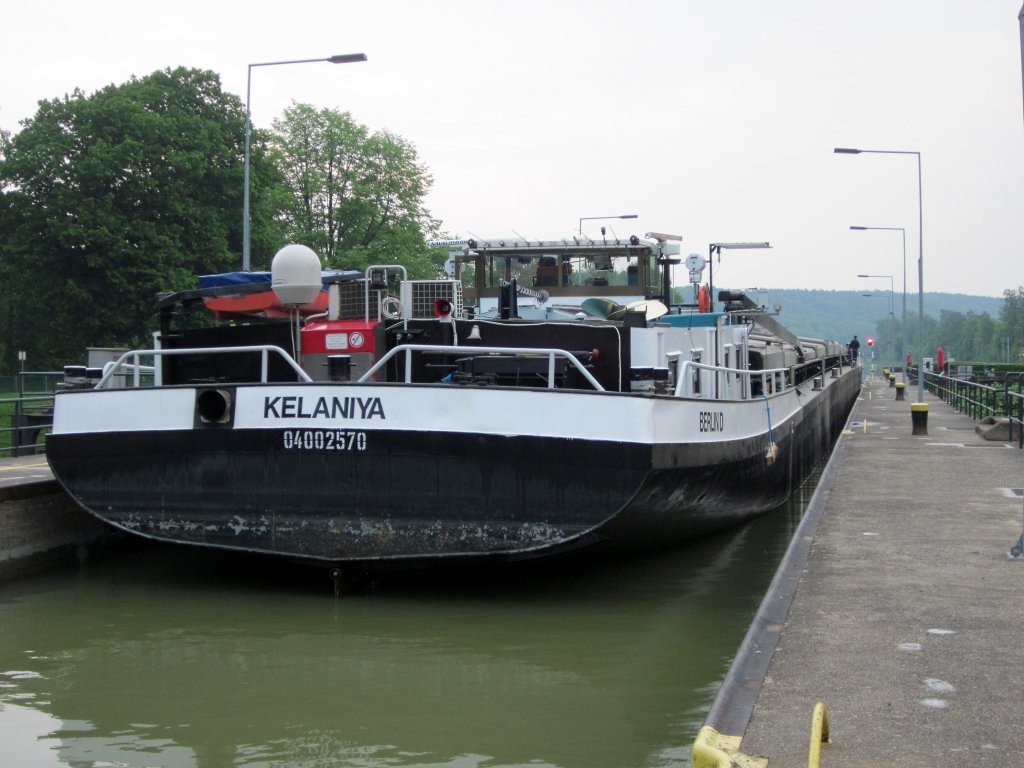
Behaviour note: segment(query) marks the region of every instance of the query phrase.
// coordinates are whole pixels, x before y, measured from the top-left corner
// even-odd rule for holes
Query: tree
[[[147,345],[153,325],[154,298],[158,292],[194,288],[196,275],[238,268],[240,262],[244,109],[237,96],[223,93],[216,73],[178,67],[104,88],[89,97],[77,90],[61,99],[40,102],[36,116],[23,122],[22,131],[4,140],[0,157],[0,233],[0,271],[7,285],[19,286],[0,315],[7,364],[16,349],[26,349],[35,366],[55,367],[82,360],[87,346]],[[256,196],[253,243],[277,248],[282,238],[274,233],[273,194]],[[258,141],[251,161],[255,189],[273,189],[282,183]]]
[[[1001,309],[1000,317],[1010,353],[1010,362],[1016,362],[1024,360],[1024,285],[1015,290],[1007,289],[1004,293],[1004,303]]]
[[[292,196],[286,215],[289,240],[308,245],[320,254],[326,267],[363,269],[372,263],[402,263],[413,277],[439,278],[445,254],[427,246],[426,239],[437,235],[438,222],[432,218],[422,202],[433,180],[419,160],[414,146],[388,131],[373,132],[354,121],[350,114],[294,103],[274,125],[276,145]]]
[[[965,323],[963,343],[966,345],[961,356],[966,360],[997,361],[1003,357],[999,350],[997,336],[997,323],[987,314],[969,312]]]
[[[946,310],[941,310],[937,332],[937,346],[942,346],[947,357],[956,357],[962,359],[973,359],[963,339],[966,322],[966,317],[963,313]]]

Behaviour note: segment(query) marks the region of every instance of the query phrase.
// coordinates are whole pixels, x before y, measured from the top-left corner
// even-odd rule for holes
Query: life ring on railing
[[[402,315],[402,306],[400,301],[397,297],[389,296],[381,300],[380,308],[381,314],[385,317],[392,320],[400,319]]]
[[[706,285],[701,285],[698,290],[698,310],[702,313],[706,313],[711,311],[711,304],[709,291]]]

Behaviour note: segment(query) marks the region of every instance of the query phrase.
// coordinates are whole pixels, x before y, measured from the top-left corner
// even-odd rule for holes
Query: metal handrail
[[[465,346],[405,344],[391,349],[357,380],[358,384],[368,382],[393,359],[400,354],[405,354],[405,383],[412,383],[412,357],[414,353],[438,353],[442,354],[544,356],[548,356],[548,372],[547,389],[555,388],[555,358],[566,359],[597,391],[607,391],[571,352],[554,348]],[[703,364],[688,360],[683,362],[677,377],[674,392],[675,397],[694,397],[690,373],[691,368],[709,372],[736,375],[743,381],[744,397],[751,397],[751,380],[760,380],[763,393],[785,392],[793,387],[791,368],[768,369],[755,371]],[[670,352],[665,355],[670,361],[682,358],[683,352]]]
[[[41,431],[45,434],[52,424],[52,405],[54,395],[50,394],[26,395],[10,398],[0,398],[0,406],[14,405],[13,411],[10,415],[10,426],[0,428],[0,436],[7,435],[0,443],[0,454],[14,456],[36,453],[35,436]],[[29,419],[37,419],[34,423]],[[27,440],[30,444],[26,445]]]
[[[259,352],[261,356],[261,374],[260,383],[268,383],[269,353],[278,354],[292,369],[301,381],[309,383],[314,381],[285,350],[275,345],[250,345],[246,346],[163,349],[138,349],[125,352],[115,361],[107,364],[104,368],[104,374],[93,389],[107,388],[113,376],[118,375],[122,367],[129,368],[132,374],[132,388],[141,387],[141,373],[154,371],[153,367],[140,365],[140,358],[144,356],[158,357],[191,354],[231,354],[249,352]]]
[[[1019,448],[1024,449],[1024,394],[1010,389],[1009,382],[1005,380],[1002,388],[968,381],[938,373],[925,372],[925,386],[935,395],[957,410],[978,421],[989,416],[1009,419],[1010,430],[1009,442],[1014,442],[1015,438]]]
[[[374,270],[384,270],[385,279],[388,270],[400,270],[402,275],[401,279],[402,283],[408,280],[408,274],[406,268],[399,264],[389,264],[385,265],[371,265],[366,268],[364,275],[364,322],[370,323],[370,307],[371,275]],[[381,320],[382,307],[378,303],[377,314],[377,320]]]
[[[38,437],[47,433],[52,424],[52,408],[54,394],[63,375],[63,371],[21,371],[11,378],[16,380],[16,395],[9,398],[0,398],[0,410],[9,417],[8,426],[0,428],[0,455],[18,456],[35,454],[44,450],[44,445],[37,444]]]
[[[606,390],[572,353],[565,350],[552,348],[506,347],[461,346],[437,345],[403,344],[395,347],[390,350],[356,381],[360,383],[367,382],[391,360],[401,353],[405,355],[405,383],[411,383],[412,363],[413,353],[420,352],[479,355],[483,354],[496,355],[500,354],[520,356],[548,356],[548,389],[555,389],[555,358],[563,358],[569,363],[598,391]]]
[[[732,374],[740,377],[743,382],[743,392],[745,398],[749,398],[751,394],[751,383],[755,378],[760,379],[763,394],[771,393],[768,387],[768,376],[775,383],[777,377],[781,377],[781,386],[776,385],[771,389],[775,392],[785,391],[792,388],[789,380],[792,373],[791,369],[785,368],[754,370],[720,367],[689,360],[685,360],[682,365],[677,376],[674,393],[675,397],[693,397],[695,393],[692,384],[692,378],[689,374],[691,368],[714,373]],[[680,352],[670,352],[665,356],[670,360],[677,360],[684,353]]]

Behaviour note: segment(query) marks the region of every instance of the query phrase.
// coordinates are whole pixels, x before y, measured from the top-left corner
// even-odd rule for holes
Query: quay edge
[[[54,480],[33,480],[0,488],[0,583],[83,562],[94,550],[107,547],[126,538],[112,527],[83,512]]]

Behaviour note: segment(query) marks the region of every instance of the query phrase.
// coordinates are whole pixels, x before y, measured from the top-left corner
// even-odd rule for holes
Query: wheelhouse
[[[678,244],[641,240],[634,236],[627,240],[594,241],[572,238],[557,241],[483,240],[452,241],[448,266],[450,275],[460,282],[465,303],[486,312],[497,307],[503,286],[515,283],[520,295],[525,291],[545,292],[557,305],[579,305],[588,298],[606,299],[622,304],[656,298],[670,304],[664,295],[662,274],[666,267],[677,262],[668,258],[679,254]]]

